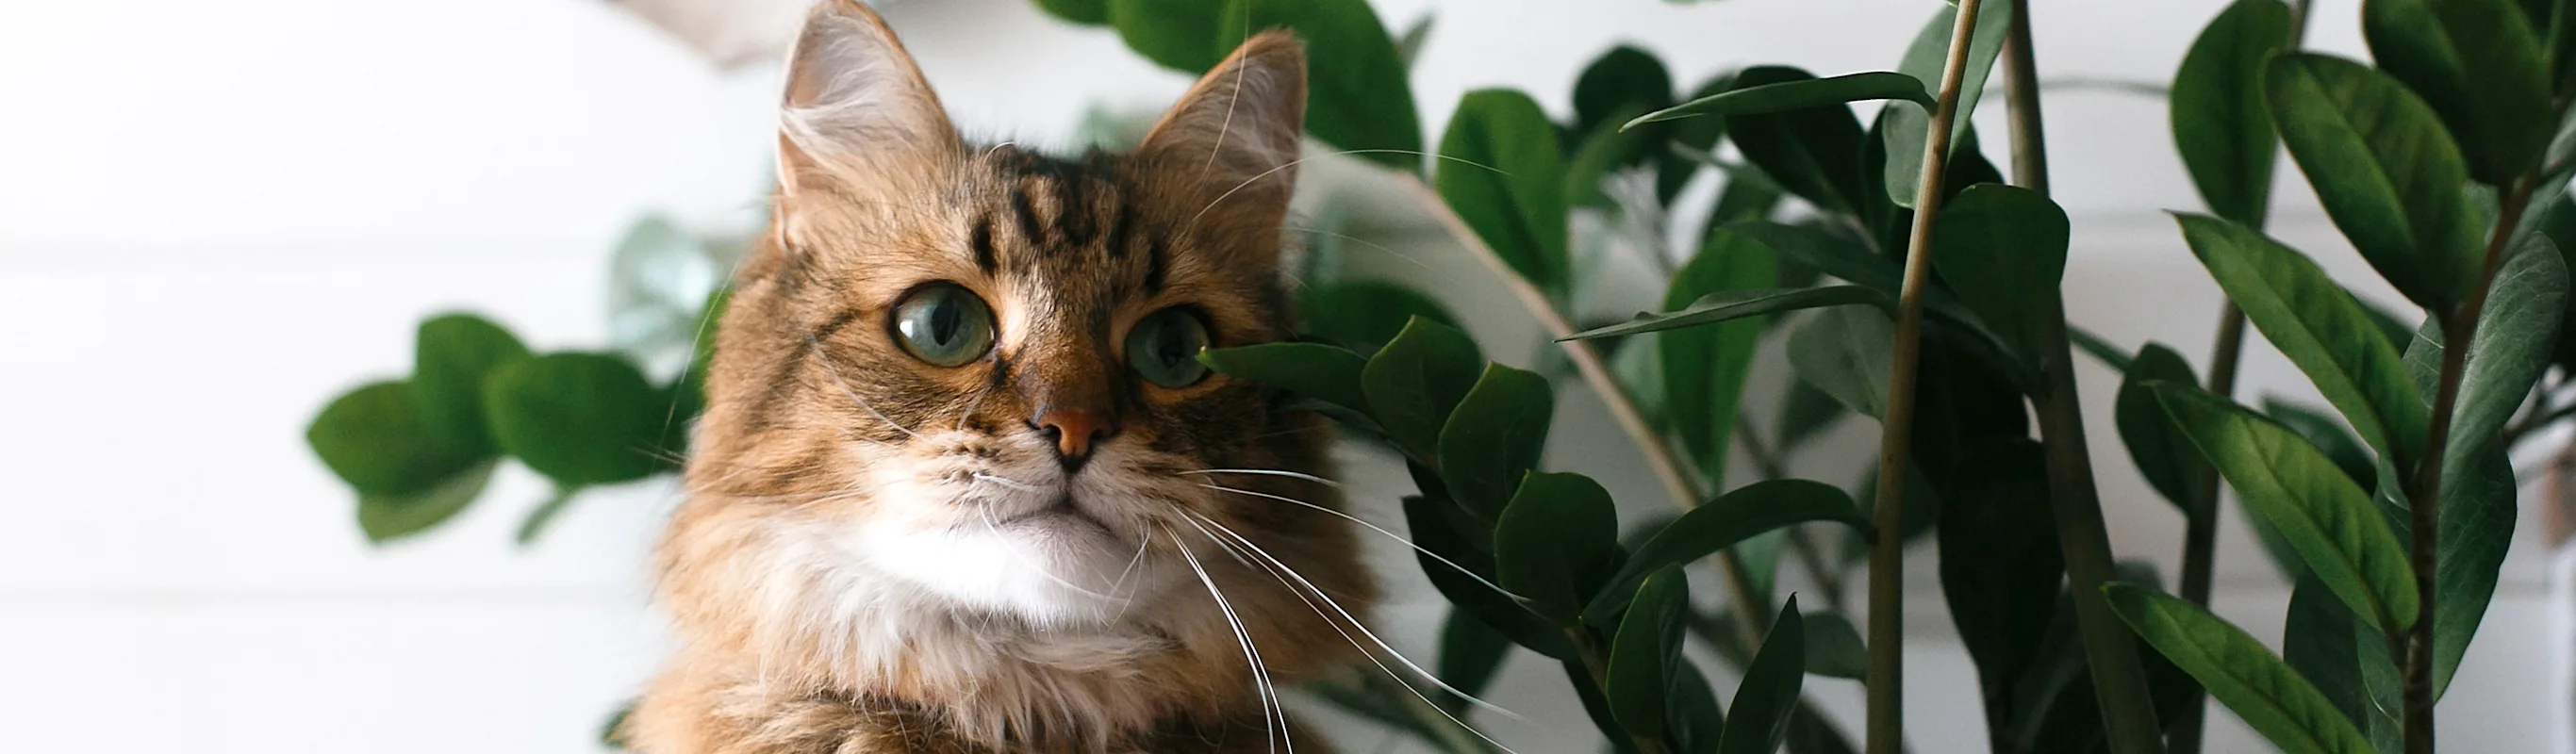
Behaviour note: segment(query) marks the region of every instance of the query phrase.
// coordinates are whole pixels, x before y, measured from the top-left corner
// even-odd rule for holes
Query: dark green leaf
[[[1858,680],[1865,679],[1867,668],[1866,646],[1860,632],[1849,619],[1839,614],[1827,612],[1805,616],[1806,669],[1809,673],[1830,677]]]
[[[1868,535],[1870,523],[1845,492],[1828,484],[1807,480],[1788,479],[1763,481],[1744,486],[1689,511],[1633,552],[1585,611],[1596,618],[1612,616],[1645,577],[1664,566],[1690,563],[1764,532],[1808,521],[1838,521]]]
[[[483,459],[481,455],[440,443],[422,413],[412,383],[387,381],[365,385],[333,400],[310,424],[305,435],[310,446],[331,471],[363,495],[406,497],[427,491]]]
[[[530,351],[509,331],[482,317],[462,313],[438,316],[420,324],[416,345],[412,395],[419,403],[427,428],[437,443],[478,456],[493,453],[493,442],[486,430],[481,401],[482,381],[499,366],[527,357]]]
[[[2185,387],[2199,384],[2186,359],[2166,346],[2151,342],[2145,346],[2125,373],[2115,400],[2115,424],[2132,460],[2154,489],[2188,516],[2205,515],[2200,509],[2205,480],[2213,473],[2186,436],[2175,425],[2148,388],[2148,383],[2161,382]]]
[[[2114,610],[2145,640],[2189,674],[2256,731],[2287,752],[2330,754],[2375,754],[2367,741],[2315,686],[2302,679],[2252,637],[2201,608],[2143,587],[2113,583],[2104,587]]]
[[[2392,713],[2402,708],[2400,675],[2385,642],[2322,584],[2310,577],[2298,579],[2289,604],[2283,639],[2283,660],[2299,675],[2315,685],[2335,708],[2371,739],[2379,752],[2396,752],[2401,725]]]
[[[1625,129],[1623,125],[1641,113],[1662,109],[1672,104],[1674,84],[1664,64],[1653,55],[1634,46],[1620,44],[1590,62],[1577,77],[1572,94],[1574,111],[1573,134],[1589,134]],[[1645,130],[1635,135],[1634,148],[1621,152],[1619,164],[1630,164],[1662,152],[1670,138],[1670,127]]]
[[[2395,80],[2356,62],[2321,55],[2289,54],[2275,57],[2267,67],[2266,95],[2282,137],[2335,224],[2381,275],[2410,299],[2436,312],[2447,312],[2476,286],[2481,264],[2477,213],[2464,189],[2468,179],[2461,156],[2429,107]]]
[[[1780,749],[1799,701],[1805,673],[1805,630],[1794,596],[1789,599],[1749,665],[1735,695],[1725,731],[1717,751],[1721,754],[1769,754]]]
[[[2169,99],[2171,128],[2178,150],[2202,198],[2215,215],[2260,228],[2267,213],[2279,139],[2262,92],[2263,66],[2271,55],[2291,46],[2291,10],[2279,0],[2236,0],[2210,22],[2193,42],[2174,78]]]
[[[1366,280],[1312,284],[1303,290],[1301,309],[1308,334],[1360,351],[1372,353],[1394,338],[1411,318],[1417,316],[1456,327],[1457,320],[1440,304],[1416,289],[1396,283]]]
[[[633,365],[614,356],[561,352],[509,363],[486,380],[483,395],[492,434],[501,449],[564,486],[620,482],[644,477],[662,469],[663,461],[655,456],[669,413],[669,405]]]
[[[2436,577],[2439,599],[2435,607],[2435,694],[2443,693],[2492,596],[2516,521],[2516,486],[2511,461],[2492,428],[2500,419],[2485,417],[2474,419],[2491,427],[2482,432],[2471,426],[2470,406],[2489,400],[2503,402],[2499,396],[2516,379],[2500,374],[2474,385],[2471,379],[2486,367],[2502,372],[2526,370],[2532,343],[2501,322],[2541,319],[2529,312],[2507,312],[2491,305],[2481,321],[2477,343],[2468,355],[2449,452],[2442,470]],[[2428,324],[2404,356],[2419,378],[2418,390],[2431,394],[2442,349],[2439,331]],[[2401,510],[2410,505],[2390,467],[2381,465],[2380,497],[2390,510]],[[2543,275],[2526,274],[2514,288],[2532,291]],[[2500,274],[2496,293],[2503,294],[2510,279]],[[2533,264],[2526,255],[2507,261],[2512,265]],[[2498,337],[2488,338],[2490,325],[2498,329]]]
[[[1677,664],[1676,678],[1669,696],[1667,719],[1673,721],[1670,732],[1679,739],[1679,754],[1714,754],[1722,738],[1725,723],[1724,714],[1710,682],[1692,662],[1684,661]]]
[[[1661,354],[1665,415],[1712,488],[1722,488],[1732,431],[1736,425],[1752,360],[1764,329],[1763,321],[1747,319],[1723,325],[1663,332],[1651,337]],[[1711,295],[1770,286],[1776,278],[1776,253],[1754,240],[1719,229],[1708,234],[1697,254],[1675,273],[1663,299],[1667,310],[1684,310]]]
[[[1969,188],[1943,208],[1933,230],[1932,260],[1942,280],[1990,329],[2002,335],[2010,348],[2036,364],[2044,324],[2058,318],[2058,290],[2072,229],[2064,212],[2045,196],[2031,190],[2000,184],[1982,184]]]
[[[1893,334],[1885,312],[1855,307],[1826,308],[1797,328],[1791,335],[1788,348],[1790,361],[1799,378],[1831,395],[1852,410],[1875,418],[1885,416]]]
[[[1104,0],[1106,18],[1132,50],[1156,64],[1186,73],[1197,74],[1214,67],[1230,51],[1220,47],[1223,35],[1222,18],[1232,4],[1197,0]]]
[[[1521,646],[1560,659],[1576,657],[1562,631],[1529,611],[1490,584],[1495,578],[1495,565],[1490,550],[1492,537],[1484,525],[1449,502],[1408,495],[1402,502],[1412,540],[1423,550],[1415,556],[1427,580],[1452,604]]]
[[[1569,683],[1575,690],[1586,713],[1606,738],[1610,754],[1638,754],[1632,739],[1625,735],[1624,728],[1618,724],[1599,688],[1590,668],[1580,661],[1569,659],[1562,662]]]
[[[2411,386],[2396,347],[2383,338],[2364,306],[2305,256],[2239,224],[2206,216],[2177,214],[2188,243],[2224,290],[2258,330],[2308,376],[2331,405],[2335,406],[2373,448],[2402,458],[2416,456],[2423,445],[2429,419],[2427,405]]]
[[[1759,168],[1749,165],[1740,165],[1726,171],[1726,180],[1720,190],[1710,214],[1707,227],[1713,231],[1734,223],[1768,220],[1786,195],[1782,187]],[[1781,283],[1781,287],[1805,287],[1804,284]],[[1707,122],[1722,123],[1722,120],[1711,119]]]
[[[1887,154],[1882,177],[1888,198],[1900,207],[1915,207],[1930,121],[1929,107],[1890,106],[1879,132]],[[2005,40],[2011,17],[2011,3],[1981,5],[1969,45],[1967,62],[1957,104],[1951,148],[1956,150],[1971,131],[1964,126],[1970,121]],[[1918,80],[1923,89],[1936,92],[1941,83],[1957,18],[1957,8],[1945,5],[1926,23],[1905,52],[1898,71]]]
[[[1574,625],[1586,603],[1590,602],[1615,565],[1618,535],[1614,502],[1598,483],[1577,473],[1531,473],[1524,479],[1494,527],[1494,542],[1497,583],[1521,597],[1530,610],[1563,626]]]
[[[1315,138],[1367,160],[1401,170],[1418,171],[1421,165],[1422,134],[1404,61],[1396,43],[1366,0],[1228,0],[1217,28],[1222,34],[1220,55],[1240,43],[1246,33],[1281,27],[1292,29],[1315,53],[1307,56],[1305,129]]]
[[[1456,405],[1479,380],[1485,361],[1473,340],[1455,328],[1418,317],[1368,361],[1362,373],[1362,391],[1373,416],[1388,433],[1421,458],[1435,458],[1440,432]]]
[[[1093,25],[1103,25],[1109,23],[1109,13],[1107,0],[1035,0],[1037,5],[1044,11],[1060,19],[1078,24]]]
[[[1463,609],[1452,607],[1444,624],[1436,666],[1436,676],[1451,688],[1468,695],[1481,695],[1498,673],[1512,646],[1509,638]],[[1439,697],[1455,713],[1465,704],[1454,695]]]
[[[1553,124],[1527,95],[1507,89],[1486,89],[1469,92],[1461,101],[1441,143],[1442,160],[1434,176],[1435,187],[1447,203],[1510,268],[1544,290],[1562,292],[1568,283],[1567,237],[1563,191],[1564,168]]]
[[[1861,161],[1864,132],[1846,105],[1836,103],[1776,113],[1748,113],[1727,116],[1727,133],[1746,159],[1777,181],[1783,188],[1829,212],[1852,213],[1870,206],[1878,198],[1873,175],[1865,175]],[[1734,83],[1742,88],[1815,80],[1811,74],[1794,68],[1759,65],[1739,72]]]
[[[1398,54],[1409,72],[1419,60],[1421,50],[1427,45],[1428,38],[1435,25],[1436,14],[1427,12],[1410,24],[1397,40],[1396,45]]]
[[[2533,234],[2509,252],[2493,282],[2460,383],[2450,441],[2453,452],[2473,454],[2498,441],[2498,433],[2525,401],[2550,363],[2568,297],[2568,277],[2562,257],[2545,235]],[[2411,348],[2408,357],[2419,355]]]
[[[2375,484],[2374,461],[2369,451],[2340,420],[2325,412],[2298,404],[2268,397],[2263,401],[2263,413],[2292,430],[2317,447],[2355,482],[2365,486]]]
[[[1603,692],[1614,718],[1635,737],[1662,737],[1666,729],[1667,691],[1674,682],[1682,644],[1683,616],[1690,610],[1687,580],[1680,565],[1658,570],[1642,583],[1619,625],[1607,661]]]
[[[2472,175],[2491,186],[2503,186],[2537,166],[2558,122],[2543,40],[2512,0],[2368,0],[2363,3],[2363,30],[2377,64],[2424,99],[2466,154]]]
[[[1885,100],[1907,100],[1929,107],[1933,100],[1921,81],[1908,74],[1878,71],[1816,79],[1812,78],[1737,88],[1643,115],[1626,122],[1623,127],[1631,129],[1654,123],[1696,117],[1775,113],[1862,101]]]
[[[1661,313],[1641,313],[1627,323],[1580,332],[1559,340],[1577,340],[1618,336],[1720,323],[1793,310],[1861,304],[1878,307],[1866,315],[1883,320],[1892,303],[1876,290],[1856,285],[1837,285],[1816,288],[1794,289],[1732,290],[1702,295],[1678,310]]]
[[[1369,361],[1344,348],[1316,343],[1281,342],[1205,350],[1198,357],[1203,364],[1220,373],[1279,387],[1298,394],[1364,412],[1370,407],[1362,391],[1362,375]]]
[[[2175,422],[2237,492],[2241,502],[2273,524],[2298,551],[2313,574],[2374,625],[2391,631],[2413,623],[2420,608],[2406,550],[2365,491],[2321,453],[2289,429],[2191,386],[2161,384],[2152,388]]]
[[[1534,373],[1492,363],[1456,407],[1441,430],[1437,445],[1441,476],[1455,501],[1488,520],[1496,520],[1514,497],[1513,488],[1538,462],[1553,414],[1553,388],[1549,381]]]
[[[1621,132],[1607,125],[1587,132],[1577,131],[1568,135],[1580,138],[1567,159],[1564,173],[1563,200],[1567,207],[1586,207],[1615,210],[1616,203],[1603,188],[1603,180],[1621,166],[1622,162],[1643,145],[1640,135]],[[1576,276],[1583,277],[1582,270],[1576,270]],[[1620,112],[1635,112],[1634,107]]]
[[[2031,671],[2058,604],[2064,568],[2048,494],[2046,460],[2038,443],[2023,436],[1989,439],[1960,462],[1958,494],[1947,496],[1939,512],[1940,586],[1954,624],[1978,672],[1983,696],[1990,707],[2010,705],[2009,691]]]
[[[359,527],[370,543],[380,545],[426,531],[447,521],[473,502],[484,489],[498,461],[489,459],[471,465],[419,492],[399,495],[360,494],[356,511]]]
[[[1725,132],[1726,118],[1697,118],[1670,124],[1666,142],[1651,143],[1657,163],[1657,199],[1669,205],[1702,166],[1711,162],[1708,158]],[[1712,77],[1687,96],[1688,99],[1700,99],[1730,90],[1734,85],[1734,73],[1728,72]],[[1772,183],[1772,193],[1778,194],[1777,185]],[[1712,217],[1712,227],[1719,221]],[[1757,172],[1758,168],[1742,166]]]

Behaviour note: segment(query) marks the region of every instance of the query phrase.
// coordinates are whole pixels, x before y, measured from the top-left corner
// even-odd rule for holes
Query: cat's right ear
[[[809,13],[789,55],[784,98],[779,115],[778,176],[782,196],[791,199],[826,182],[842,192],[863,196],[908,190],[962,153],[961,141],[932,89],[900,42],[875,12],[857,0],[824,0]]]

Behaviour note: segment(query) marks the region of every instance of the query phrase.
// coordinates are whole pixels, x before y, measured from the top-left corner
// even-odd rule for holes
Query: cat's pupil
[[[1187,346],[1184,342],[1186,334],[1182,328],[1168,326],[1160,329],[1154,342],[1153,357],[1165,367],[1177,366],[1182,359],[1182,350]]]
[[[955,344],[960,334],[963,322],[962,308],[949,300],[942,300],[933,306],[929,319],[929,334],[931,342],[938,347],[947,347]]]

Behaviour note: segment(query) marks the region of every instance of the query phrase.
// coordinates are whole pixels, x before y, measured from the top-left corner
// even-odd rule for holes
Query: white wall
[[[450,531],[378,551],[358,538],[346,494],[303,447],[301,429],[322,400],[358,380],[406,371],[411,325],[428,312],[463,306],[496,315],[543,348],[593,347],[604,339],[604,256],[628,221],[656,209],[714,226],[756,222],[774,76],[714,71],[651,29],[598,0],[478,0],[393,4],[321,0],[63,2],[0,2],[0,324],[0,387],[13,399],[0,459],[0,751],[587,751],[597,722],[647,674],[667,640],[647,605],[640,559],[673,490],[658,481],[586,496],[537,549],[511,548],[507,533],[546,490],[533,476],[511,469]],[[1384,0],[1380,15],[1398,26],[1435,7],[1441,18],[1413,82],[1434,135],[1458,95],[1474,86],[1520,85],[1560,112],[1578,66],[1615,40],[1634,40],[1665,56],[1686,83],[1724,66],[1789,60],[1825,73],[1887,67],[1931,7],[1929,0],[1740,0],[1684,6],[1653,0]],[[2079,225],[2067,299],[2076,320],[2128,345],[2152,338],[2203,354],[2218,296],[2154,210],[2197,205],[2170,149],[2159,101],[2069,90],[2048,98],[2058,191]],[[1058,141],[1087,102],[1156,106],[1186,82],[1137,60],[1104,31],[1063,27],[1016,0],[904,0],[888,13],[964,125],[991,135]],[[2452,751],[2568,751],[2564,598],[2552,603],[2540,547],[2526,534],[2444,719]],[[2040,59],[2052,76],[2163,79],[2216,1],[2041,4]],[[1918,752],[1978,749],[1972,675],[1942,616],[1927,553],[1910,604],[1909,718]],[[2089,365],[2081,376],[2119,551],[2173,559],[2181,525],[2130,471],[2106,422],[2113,375]],[[1526,754],[1592,750],[1552,668],[1520,661],[1495,701],[1543,714],[1536,725],[1496,721],[1495,732]],[[2220,611],[2269,639],[2286,596],[2240,528],[2224,532]],[[1568,396],[1555,464],[1615,480],[1640,478],[1607,426],[1588,397]],[[2370,279],[2287,174],[2280,231],[2353,282]],[[1444,279],[1441,294],[1479,319],[1495,354],[1533,353],[1484,279]],[[1392,556],[1392,631],[1418,646],[1440,603]],[[2316,45],[2357,54],[2353,2],[2322,2]],[[2248,392],[2307,393],[2293,368],[2266,351],[2248,365]],[[2222,713],[2212,751],[2265,750]],[[1459,269],[1456,249],[1428,238],[1406,249],[1440,270]],[[1857,711],[1855,684],[1817,680],[1817,694]],[[1392,469],[1354,462],[1352,474],[1398,488]],[[1866,448],[1869,428],[1844,426],[1840,447]],[[1377,521],[1395,517],[1387,496],[1362,496]],[[1839,480],[1857,461],[1801,469]],[[1389,263],[1385,274],[1420,277],[1422,268]]]

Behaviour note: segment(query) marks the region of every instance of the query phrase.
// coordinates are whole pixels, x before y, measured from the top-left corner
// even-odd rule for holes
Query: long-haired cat
[[[1304,107],[1304,50],[1284,33],[1257,34],[1195,84],[1131,154],[1056,159],[1013,146],[963,143],[909,55],[877,16],[854,0],[827,0],[810,15],[788,63],[773,230],[742,267],[721,321],[687,475],[689,493],[659,549],[660,593],[683,644],[626,722],[627,744],[647,754],[875,754],[893,752],[1259,752],[1289,736],[1308,752],[1324,743],[1289,724],[1268,689],[1350,660],[1373,588],[1328,483],[1324,420],[1284,408],[1279,392],[1207,371],[1194,359],[1201,348],[1273,341],[1293,334],[1279,260]]]

